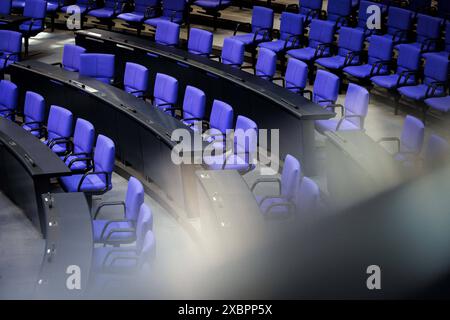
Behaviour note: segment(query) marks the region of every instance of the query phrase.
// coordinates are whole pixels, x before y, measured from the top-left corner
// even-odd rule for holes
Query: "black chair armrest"
[[[108,220],[104,226],[100,235],[100,239],[104,239],[105,233],[108,228],[111,224],[122,222],[127,223],[131,223],[129,224],[134,225],[135,222],[129,219],[110,219],[112,220]],[[135,228],[133,228],[133,231],[135,231]],[[120,228],[115,228],[118,229],[122,229]]]
[[[123,206],[124,212],[124,218],[125,216],[126,205],[124,201],[116,201],[114,202],[104,202],[100,203],[95,212],[94,217],[93,219],[95,220],[100,212],[102,208],[109,206]]]
[[[309,100],[312,101],[313,101],[313,92],[310,90],[305,89],[302,91],[302,95],[309,94]]]
[[[233,35],[234,36],[236,35],[238,30],[241,25],[247,25],[251,27],[251,24],[249,23],[237,23],[234,30]]]
[[[77,192],[81,192],[81,188],[83,183],[87,176],[92,175],[104,175],[105,177],[106,182],[105,183],[105,188],[101,190],[97,190],[100,192],[104,192],[108,191],[109,181],[110,180],[109,173],[104,171],[100,171],[98,172],[94,171],[92,172],[88,172],[84,174],[80,180],[79,184],[77,188]]]
[[[251,191],[253,192],[256,186],[261,183],[274,183],[274,182],[278,183],[279,191],[280,193],[281,191],[281,182],[280,178],[258,178],[253,184],[251,187]]]
[[[332,109],[334,113],[336,108],[341,108],[341,115],[343,118],[345,111],[345,107],[343,105],[339,104],[331,104],[326,106],[323,108],[328,109]],[[318,102],[325,102],[330,101],[332,100],[322,100],[320,101]]]

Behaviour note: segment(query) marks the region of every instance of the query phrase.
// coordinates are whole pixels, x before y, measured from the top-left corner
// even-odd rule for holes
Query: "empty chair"
[[[442,51],[436,52],[428,52],[422,54],[424,55],[422,55],[425,59],[430,56],[428,55],[437,54],[445,57],[449,57],[450,55],[450,22],[448,22],[446,23],[445,34],[445,45]]]
[[[2,0],[4,1],[0,1],[0,15],[10,15],[12,6],[12,1],[10,0]]]
[[[308,71],[308,66],[303,62],[299,60],[291,58],[288,61],[285,75],[283,81],[283,86],[290,91],[297,93],[303,93],[307,83]]]
[[[135,63],[127,62],[125,67],[124,82],[124,90],[129,93],[135,96],[140,98],[144,97],[148,89],[148,85],[149,71],[146,67]]]
[[[111,177],[114,166],[115,146],[113,141],[104,135],[98,135],[94,153],[93,169],[83,174],[73,174],[73,175],[60,178],[61,185],[66,192],[84,192],[88,195],[99,195],[106,192],[112,188],[112,184]]]
[[[379,36],[375,35],[371,37],[368,53],[368,63],[358,66],[349,66],[344,68],[343,72],[350,76],[359,80],[366,81],[374,76],[379,75],[383,75],[388,73],[390,69],[389,68],[392,62],[393,46],[392,40]]]
[[[111,84],[114,78],[115,68],[114,70],[115,62],[115,56],[111,54],[80,54],[80,67],[79,72],[81,76],[91,77],[96,79],[107,84]]]
[[[119,279],[118,274],[123,275],[130,275],[134,276],[139,273],[143,273],[148,274],[153,260],[155,256],[155,239],[154,234],[149,227],[151,219],[151,214],[143,213],[143,218],[139,220],[136,230],[137,234],[136,245],[117,248],[109,246],[99,247],[95,247],[93,253],[93,258],[92,269],[97,278],[99,274],[112,274],[112,278],[107,280],[103,279],[108,285],[113,280]],[[95,281],[102,284],[98,278]],[[106,284],[100,285],[103,289]]]
[[[370,6],[376,5],[381,8],[381,13],[384,13],[386,10],[386,6],[382,4],[373,2],[371,1],[361,1],[360,4],[358,12],[357,23],[356,29],[361,31],[364,32],[364,36],[367,37],[371,36],[376,30],[374,29],[369,29],[367,26],[367,21],[370,16],[371,13],[366,12]]]
[[[236,170],[242,173],[248,172],[254,168],[256,164],[257,141],[258,127],[254,121],[246,117],[239,115],[237,118],[234,134],[233,149],[231,153],[221,153],[210,156],[204,156],[204,161],[210,170]]]
[[[136,229],[138,220],[141,220],[145,217],[150,222],[151,216],[151,212],[147,205],[144,204],[144,188],[140,181],[134,177],[130,177],[128,183],[125,201],[101,202],[97,208],[92,223],[93,225],[94,243],[114,244],[115,245],[131,243],[136,240]],[[124,210],[121,211],[122,217],[118,219],[110,217],[108,219],[108,214],[105,209],[110,209],[116,207],[120,207]],[[99,214],[105,218],[98,219]]]
[[[331,53],[331,46],[333,42],[335,27],[332,23],[325,21],[315,19],[311,21],[308,45],[304,48],[293,49],[286,52],[288,56],[294,58],[301,60],[308,64],[310,80],[312,83],[312,78],[314,69],[313,68],[315,60],[322,57],[329,56]]]
[[[153,105],[161,110],[173,115],[172,108],[174,108],[177,101],[178,91],[178,80],[168,75],[157,72],[155,80],[153,96]]]
[[[303,177],[299,182],[299,186],[298,191],[295,195],[294,201],[295,205],[296,213],[299,214],[310,214],[316,212],[320,209],[320,190],[317,184],[311,179],[307,177]]]
[[[62,67],[64,69],[68,71],[77,72],[79,72],[80,66],[80,56],[86,52],[86,49],[82,47],[76,45],[70,44],[65,44],[63,50],[63,52],[62,63],[56,63],[53,65],[58,65]]]
[[[219,16],[220,18],[220,11],[225,9],[230,6],[232,1],[230,0],[193,0],[193,4],[205,10],[203,13],[209,15],[213,16],[213,27],[215,31],[217,27],[217,20]]]
[[[73,140],[67,140],[70,146],[68,153],[65,156],[61,157],[72,172],[85,172],[92,169],[92,156],[94,143],[95,133],[94,126],[90,122],[80,118],[78,118],[76,122]]]
[[[391,40],[395,44],[407,42],[409,37],[409,33],[412,28],[413,22],[413,14],[411,11],[400,8],[394,6],[390,6],[388,10],[387,29],[387,33],[382,36]]]
[[[270,216],[272,214],[289,213],[293,213],[294,205],[293,200],[297,191],[298,184],[299,180],[303,178],[299,161],[293,156],[288,154],[285,158],[283,167],[280,178],[271,177],[269,178],[258,178],[253,184],[251,188],[252,192],[254,192],[256,187],[261,184],[276,183],[278,184],[278,194],[271,193],[270,195],[262,196],[257,195],[255,196],[262,213],[266,216]],[[285,204],[284,208],[283,206],[276,204]]]
[[[162,21],[171,22],[178,24],[181,24],[184,20],[186,13],[186,8],[187,2],[184,0],[166,0],[162,2],[162,15],[157,17],[152,17],[144,21],[145,24],[155,27]],[[155,12],[158,12],[157,7],[148,9],[148,13],[151,17]]]
[[[332,105],[333,108],[339,107],[342,108],[342,116],[340,119],[318,120],[315,121],[315,126],[316,130],[323,134],[326,131],[344,131],[363,130],[365,117],[367,116],[369,101],[369,92],[364,88],[355,84],[349,83],[344,105]]]
[[[425,52],[436,51],[438,42],[441,36],[441,28],[442,22],[440,18],[432,17],[427,15],[419,14],[417,17],[417,21],[416,38],[412,45],[420,49],[421,52]]]
[[[444,139],[436,134],[432,134],[429,138],[424,154],[424,165],[427,169],[431,169],[436,168],[448,162],[450,154],[450,146],[448,142]]]
[[[319,17],[322,10],[322,8],[323,0],[300,0],[298,5],[296,4],[291,4],[287,6],[287,9],[293,8],[297,8],[298,13],[300,14],[303,20],[303,26],[305,27],[309,25],[312,19],[315,19]]]
[[[59,155],[65,154],[69,149],[69,145],[68,141],[72,134],[73,122],[73,114],[68,110],[64,108],[58,106],[52,105],[50,108],[45,135],[46,135],[44,142],[52,151]]]
[[[117,18],[124,21],[128,27],[137,29],[137,34],[140,35],[143,27],[142,25],[143,21],[147,19],[156,17],[157,12],[157,8],[161,2],[158,0],[134,0],[134,10],[131,12],[125,12],[118,15]]]
[[[182,114],[182,119],[183,123],[189,126],[194,126],[198,122],[203,120],[205,115],[205,110],[206,98],[205,93],[201,90],[192,86],[187,85],[184,96]]]
[[[348,25],[350,16],[352,12],[352,0],[328,0],[327,11],[327,20],[335,23],[336,27],[339,27],[344,25]]]
[[[429,98],[424,101],[428,108],[429,108],[443,112],[447,112],[450,111],[450,96],[444,96],[446,97],[441,97]]]
[[[161,21],[157,24],[155,36],[155,41],[156,43],[168,46],[177,46],[179,41],[180,27],[178,24],[167,21]]]
[[[421,54],[419,49],[415,47],[408,44],[403,44],[398,47],[399,51],[397,61],[397,71],[393,74],[376,76],[371,78],[372,83],[377,86],[392,91],[396,91],[396,89],[402,86],[408,85],[412,85],[416,83],[418,79],[418,73],[420,65],[420,60]]]
[[[277,58],[276,54],[272,51],[264,48],[260,48],[256,65],[254,71],[255,75],[263,79],[271,81],[274,77],[276,70],[276,66]]]
[[[19,25],[19,29],[22,34],[24,39],[25,55],[28,55],[29,39],[30,37],[34,37],[45,29],[45,21],[47,2],[43,0],[26,0],[23,16],[31,19]]]
[[[342,27],[340,31],[339,38],[337,56],[327,57],[321,58],[316,60],[316,64],[327,69],[331,70],[335,72],[340,72],[343,68],[348,66],[360,64],[364,38],[364,34],[362,31],[346,27]]]
[[[113,24],[112,18],[113,19],[122,12],[123,5],[125,4],[126,0],[103,0],[103,7],[94,9],[88,12],[88,16],[94,17],[99,20],[103,23],[107,24],[108,28],[111,29]]]
[[[399,96],[420,102],[428,98],[437,97],[445,95],[447,84],[447,80],[449,63],[448,59],[438,55],[435,55],[428,58],[425,63],[424,78],[421,84],[409,86],[405,86],[398,88]],[[423,117],[426,118],[427,105],[423,103]],[[398,108],[399,103],[396,103],[396,113]]]
[[[225,38],[224,41],[221,53],[220,62],[224,64],[228,65],[232,67],[238,68],[242,66],[244,59],[244,50],[245,52],[244,44],[240,41],[229,38]]]
[[[417,160],[422,148],[423,143],[424,139],[424,126],[423,122],[413,116],[407,115],[405,119],[400,139],[396,137],[391,137],[383,138],[378,141],[379,143],[384,142],[397,142],[397,150],[394,155],[394,159],[403,163],[408,166],[414,165]]]
[[[45,130],[44,126],[45,116],[45,102],[44,98],[40,95],[36,93],[31,91],[27,91],[25,95],[24,110],[24,121],[21,127],[28,131],[35,136],[39,138],[43,137]]]
[[[259,47],[268,49],[273,51],[279,55],[284,55],[285,52],[293,47],[300,46],[303,33],[303,18],[299,14],[295,14],[287,12],[283,12],[280,17],[280,39],[269,42],[264,42],[258,45]]]
[[[335,104],[337,100],[339,92],[340,84],[340,80],[338,76],[327,71],[323,70],[318,70],[316,76],[313,87],[313,91],[308,90],[304,90],[304,94],[309,93],[309,99],[314,102],[324,107]]]
[[[271,35],[273,26],[273,22],[274,14],[272,9],[267,8],[258,6],[254,6],[252,12],[251,29],[250,33],[240,35],[236,35],[239,28],[241,24],[237,24],[234,34],[231,38],[243,42],[245,46],[255,46],[262,42],[271,40]]]
[[[211,32],[204,30],[196,28],[191,28],[189,33],[188,46],[188,51],[193,54],[209,57],[212,51],[213,35]]]
[[[0,80],[0,116],[11,120],[15,120],[16,110],[17,112],[18,94],[18,90],[17,86],[13,83],[9,81],[5,80]]]
[[[232,129],[233,121],[234,114],[233,109],[230,105],[222,101],[218,100],[214,100],[213,103],[209,121],[205,121],[206,131],[203,136],[207,142],[214,142],[216,146],[219,145],[223,149],[225,149],[225,136],[228,130]],[[194,127],[193,128],[195,130],[199,130]]]
[[[11,64],[16,61],[20,60],[21,47],[22,43],[22,37],[21,33],[13,31],[4,30],[0,30],[0,72],[3,73],[6,68]]]

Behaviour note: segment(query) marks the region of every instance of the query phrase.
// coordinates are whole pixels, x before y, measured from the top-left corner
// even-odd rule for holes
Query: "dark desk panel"
[[[34,294],[36,299],[67,299],[82,298],[89,283],[89,277],[91,265],[93,245],[93,235],[90,211],[85,197],[83,193],[59,193],[57,194],[48,194],[42,195],[42,199],[45,205],[45,214],[51,226],[48,226],[46,245],[38,281],[36,285]],[[80,289],[67,287],[67,282],[73,284],[71,281],[67,281],[69,277],[74,272],[71,266],[75,266],[79,268],[80,274]]]
[[[35,61],[29,61],[11,65],[11,79],[18,85],[21,98],[26,90],[31,90],[39,93],[44,96],[48,107],[53,104],[59,105],[71,110],[76,118],[80,117],[92,122],[98,134],[108,135],[116,144],[117,157],[125,164],[132,167],[164,190],[169,197],[182,207],[189,207],[188,200],[184,193],[192,189],[184,190],[183,185],[184,177],[189,175],[193,165],[175,165],[171,159],[171,150],[177,143],[171,140],[172,131],[176,129],[192,130],[176,119],[162,112],[148,103],[129,94],[122,90],[90,78],[84,78],[75,73],[66,71],[54,66]]]
[[[70,170],[65,165],[62,160],[53,153],[45,144],[13,122],[0,117],[0,187],[13,202],[24,211],[27,216],[33,223],[45,236],[46,232],[45,224],[46,222],[41,198],[41,194],[50,191],[50,178],[57,177],[70,174]]]
[[[159,45],[148,40],[107,31],[96,29],[76,31],[76,44],[84,47],[90,52],[112,53],[116,54],[116,74],[117,80],[122,80],[126,62],[133,62],[148,66],[150,73],[150,83],[152,88],[156,73],[166,73],[178,79],[180,85],[179,90],[178,105],[182,103],[186,85],[193,85],[205,91],[207,98],[207,114],[209,115],[213,99],[223,100],[233,106],[236,115],[244,115],[251,118],[263,129],[280,129],[280,158],[289,153],[301,159],[303,167],[308,175],[314,174],[314,128],[313,121],[319,119],[327,119],[333,117],[334,113],[323,109],[301,96],[251,74],[222,64],[206,58],[190,54],[185,50]]]

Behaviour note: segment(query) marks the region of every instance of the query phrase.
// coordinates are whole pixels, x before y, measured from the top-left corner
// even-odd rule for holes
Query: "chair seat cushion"
[[[24,129],[27,131],[28,131],[34,136],[38,137],[39,135],[39,131],[30,131],[36,127],[32,125],[27,125],[25,124],[21,127]]]
[[[231,1],[229,0],[224,0],[220,2],[219,0],[199,0],[194,2],[194,5],[196,5],[203,8],[212,9],[219,9],[227,7],[231,5]]]
[[[144,21],[144,25],[145,24],[152,26],[156,28],[158,23],[162,21],[170,21],[174,23],[180,24],[182,22],[182,18],[176,17],[173,18],[173,20],[171,20],[171,17],[161,16],[162,17],[152,18],[148,19]]]
[[[109,224],[104,233],[103,232],[105,227],[109,220],[97,219],[92,221],[93,226],[93,230],[94,242],[99,243],[103,243],[107,238],[109,233],[114,229],[125,229],[134,228],[133,223],[126,221],[120,221],[114,222]],[[118,232],[111,234],[109,240],[118,243],[131,243],[135,241],[135,232]],[[104,237],[102,239],[102,232]]]
[[[419,84],[421,85],[413,86],[407,86],[399,88],[398,90],[400,94],[408,98],[415,100],[421,100],[426,98],[426,94],[429,87],[425,84]],[[435,93],[436,95],[440,95],[443,93],[442,89],[438,89]]]
[[[331,57],[327,57],[316,60],[316,63],[326,68],[331,69],[340,69],[344,67],[345,61],[346,60],[345,57],[339,56],[335,56]]]
[[[294,58],[304,61],[309,61],[313,60],[316,50],[315,48],[307,47],[305,48],[289,50],[286,54]]]
[[[245,171],[249,169],[249,165],[243,158],[238,155],[232,154],[226,158],[226,166],[222,169],[229,170]],[[210,170],[221,170],[224,162],[225,157],[222,153],[222,155],[204,157],[206,158],[204,160]]]
[[[255,37],[254,33],[247,33],[249,34],[245,34],[233,36],[231,38],[242,42],[246,45],[249,45],[253,43],[253,42],[254,37],[256,42],[264,41],[263,34],[258,34],[255,39]]]
[[[439,111],[446,112],[450,111],[450,96],[445,96],[447,97],[430,98],[425,100],[425,103],[430,107],[434,109]]]
[[[371,81],[378,86],[383,88],[390,89],[396,88],[399,77],[399,75],[397,74],[391,74],[393,75],[376,76],[371,78]],[[413,84],[415,80],[412,76],[407,82],[407,84]],[[404,78],[403,77],[402,84],[404,80]]]
[[[34,22],[31,26],[31,30],[30,27],[31,21],[26,21],[19,26],[19,30],[23,32],[27,32],[30,30],[32,31],[30,32],[35,32],[43,30],[42,23],[42,21],[38,21]]]
[[[145,18],[144,13],[138,12],[132,12],[130,13],[123,13],[117,16],[118,19],[121,19],[128,22],[142,22],[144,19]]]
[[[285,40],[276,40],[274,41],[268,42],[264,42],[260,44],[259,43],[259,47],[265,48],[275,52],[277,53],[282,51],[284,48],[285,44]],[[292,47],[292,41],[289,41],[289,42],[286,47],[288,49],[291,45]]]
[[[86,192],[93,192],[102,190],[105,188],[105,184],[99,176],[95,174],[91,174],[86,177],[79,191]],[[79,174],[80,175],[74,175],[65,177],[61,177],[61,183],[66,191],[71,192],[77,192],[79,183],[83,175]]]
[[[343,69],[344,72],[348,74],[357,78],[368,78],[370,75],[372,69],[372,65],[368,64],[363,64],[365,65],[357,66],[350,66]],[[388,72],[386,71],[380,70],[380,71],[379,75],[385,74]]]
[[[336,131],[337,126],[339,121],[339,119],[331,119],[327,120],[316,120],[315,123],[315,129],[321,133],[323,133],[327,131]],[[360,128],[353,123],[347,120],[343,120],[339,128],[339,131],[351,131],[360,130]]]
[[[110,18],[114,16],[115,14],[114,10],[109,8],[103,8],[101,9],[95,9],[90,11],[89,14],[91,16],[98,18]]]

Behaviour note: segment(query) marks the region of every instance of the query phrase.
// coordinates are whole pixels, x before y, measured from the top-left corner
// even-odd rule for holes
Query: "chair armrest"
[[[105,177],[106,182],[105,183],[105,188],[101,190],[99,190],[97,191],[104,192],[108,191],[109,181],[109,173],[105,171],[100,171],[98,172],[94,171],[92,172],[88,172],[84,174],[80,180],[79,184],[77,188],[77,192],[81,192],[81,188],[83,183],[87,176],[95,174],[98,175],[104,175]]]
[[[53,63],[50,65],[62,67],[62,62],[55,62],[57,63]]]
[[[19,56],[20,53],[18,52],[15,52],[5,55],[2,54],[3,60],[4,58],[3,70],[5,70],[7,66],[7,64],[11,57],[16,56],[20,57]]]
[[[68,165],[68,168],[71,169],[72,165],[77,162],[87,161],[86,162],[86,167],[87,165],[86,171],[87,171],[93,168],[92,164],[92,158],[88,157],[84,157],[86,158],[76,158],[71,160]],[[88,163],[90,162],[91,164]]]
[[[332,109],[332,110],[334,113],[336,108],[341,108],[341,116],[344,117],[345,109],[345,107],[343,105],[339,104],[331,104],[326,106],[323,108],[328,109]],[[332,101],[330,100],[320,100],[322,101],[318,101],[321,102]]]
[[[362,51],[351,51],[346,54],[346,55],[344,63],[344,67],[350,65],[355,57],[361,57]]]
[[[383,142],[397,142],[397,152],[401,151],[400,150],[400,147],[401,143],[400,139],[396,137],[385,137],[378,140],[377,143],[380,144]]]
[[[302,91],[302,95],[309,94],[309,100],[312,101],[313,99],[313,92],[310,90],[305,89]]]
[[[277,195],[268,195],[263,197],[258,204],[260,207],[266,200],[271,199],[280,199],[284,200],[284,198],[279,194]]]
[[[114,228],[116,229],[111,229],[105,239],[106,240],[103,240],[105,244],[115,244],[119,243],[124,240],[132,241],[136,238],[135,236],[127,238],[121,238],[118,240],[111,240],[111,238],[114,234],[127,233],[134,233],[136,232],[135,228]]]
[[[47,146],[48,144],[49,148],[53,148],[56,144],[66,143],[66,148],[69,149],[71,141],[70,138],[66,137],[61,137],[59,138],[55,138],[49,141],[48,140]]]
[[[283,50],[287,50],[285,49],[290,48],[296,47],[297,41],[300,44],[302,36],[303,35],[289,35],[285,40]],[[288,45],[291,41],[291,44],[288,48]],[[293,41],[290,39],[294,39]]]
[[[233,37],[234,36],[236,35],[238,30],[241,25],[247,25],[251,27],[251,24],[249,23],[237,23],[235,27],[235,29],[233,33]]]
[[[392,65],[392,61],[388,60],[380,60],[372,64],[372,66],[369,77],[371,77],[375,75],[379,74],[380,71],[383,66],[387,66]]]
[[[440,96],[435,94],[437,89],[440,87],[443,89],[445,95],[446,85],[446,83],[437,81],[429,84],[427,89],[425,98],[435,97],[436,96]],[[430,91],[431,89],[431,93]]]
[[[251,191],[253,192],[256,186],[261,183],[278,183],[279,190],[281,191],[281,180],[278,178],[258,178],[253,184],[251,187]]]
[[[112,224],[120,222],[126,222],[132,224],[130,225],[134,225],[135,222],[131,220],[127,219],[111,219],[113,220],[108,220],[106,224],[104,226],[100,235],[100,239],[104,239],[105,233],[109,226]],[[123,228],[115,228],[119,230]],[[135,231],[135,228],[132,228],[133,231]],[[131,231],[126,231],[129,232],[133,232]],[[130,228],[125,228],[128,229]]]
[[[266,28],[259,28],[254,32],[253,41],[254,42],[256,42],[257,39],[256,39],[258,35],[262,33],[262,38],[263,40],[266,39],[266,35],[268,40],[271,40],[271,31],[273,30]]]
[[[336,127],[336,131],[338,131],[344,120],[350,118],[358,118],[362,120],[363,118],[362,116],[358,115],[346,115],[344,116],[339,120],[337,125]]]
[[[314,58],[321,57],[323,55],[326,48],[330,48],[331,49],[333,45],[332,43],[322,43],[318,45],[317,46],[315,50],[314,57]]]
[[[93,219],[95,220],[100,212],[102,208],[109,206],[123,206],[124,213],[123,211],[123,213],[125,218],[125,215],[126,205],[124,201],[116,201],[114,202],[104,202],[100,203],[95,212],[94,217]]]
[[[397,82],[396,87],[406,86],[408,81],[409,80],[411,76],[413,76],[417,75],[417,71],[411,71],[405,70],[400,73]],[[402,83],[402,78],[404,78],[403,82]],[[417,77],[415,82],[417,83]]]

